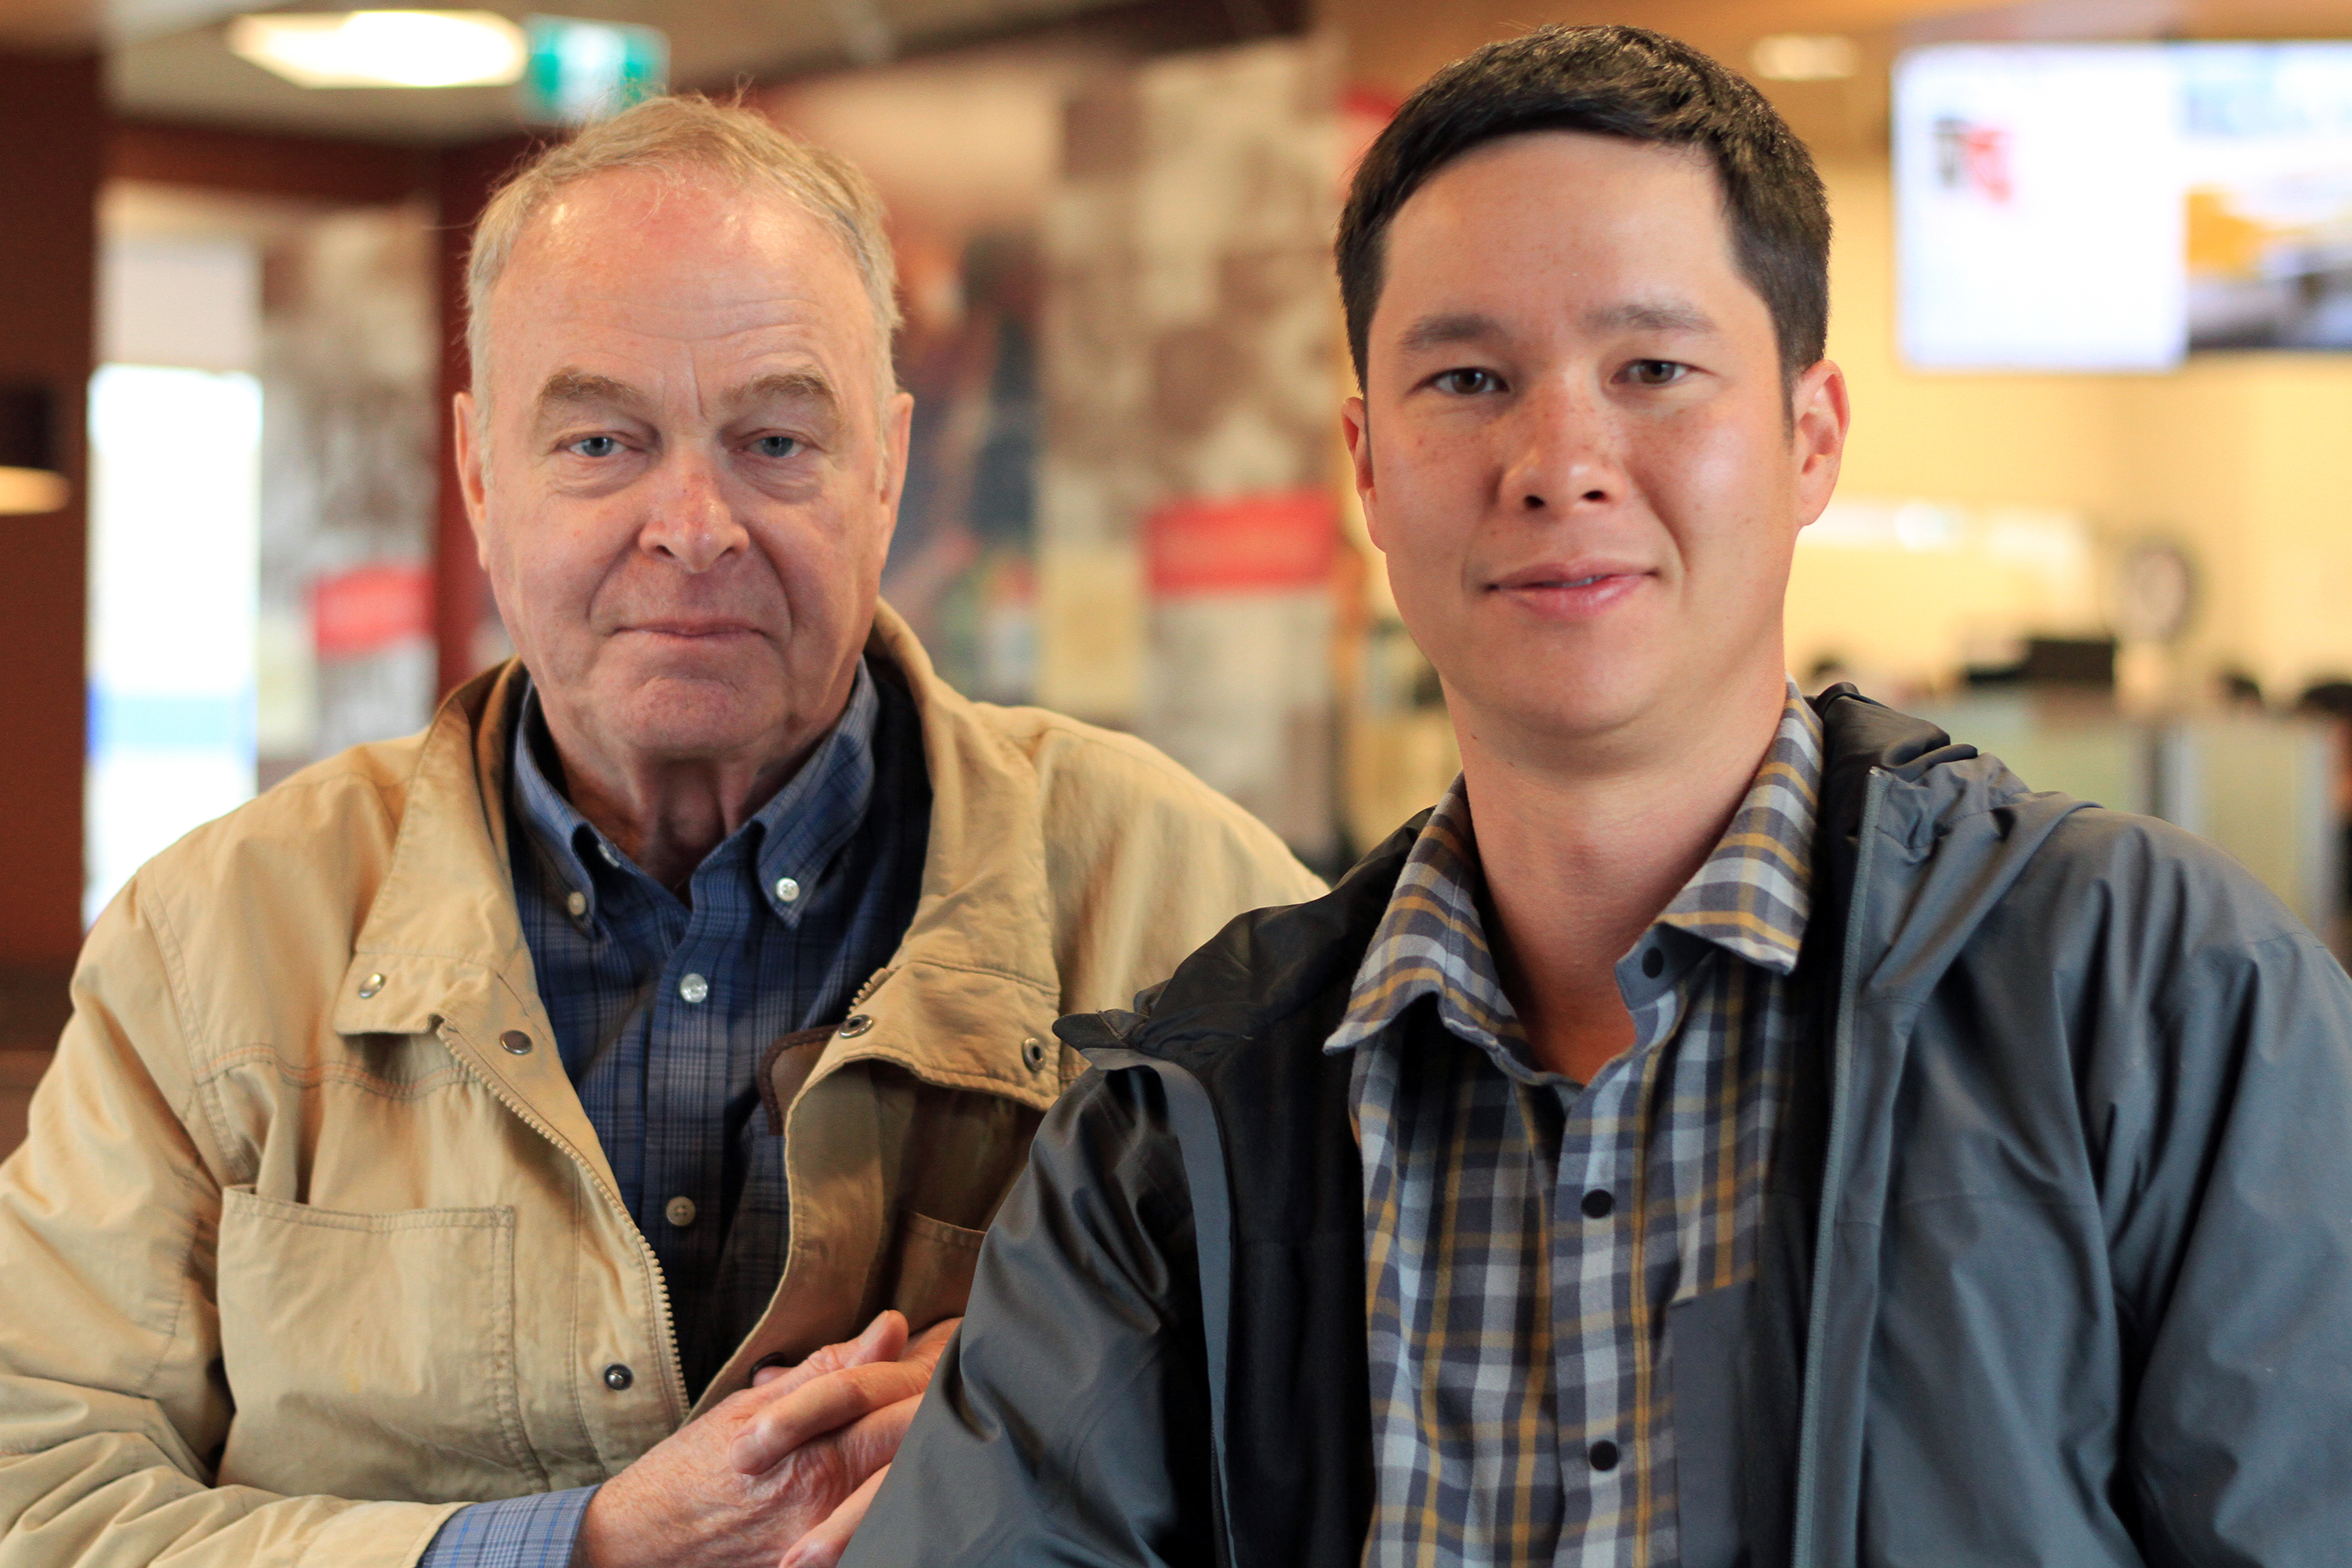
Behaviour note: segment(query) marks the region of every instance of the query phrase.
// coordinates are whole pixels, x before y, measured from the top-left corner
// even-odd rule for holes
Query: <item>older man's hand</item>
[[[772,1369],[651,1450],[597,1491],[583,1517],[574,1563],[582,1568],[632,1568],[688,1559],[702,1568],[828,1568],[839,1558],[897,1449],[956,1321],[941,1322],[909,1342],[904,1317],[886,1310],[853,1342],[824,1347],[792,1369]]]

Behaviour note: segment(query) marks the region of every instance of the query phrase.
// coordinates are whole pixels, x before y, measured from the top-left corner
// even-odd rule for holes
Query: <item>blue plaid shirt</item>
[[[782,1273],[788,1244],[783,1138],[767,1127],[757,1076],[764,1048],[782,1035],[838,1021],[856,990],[896,951],[919,900],[930,797],[917,713],[893,671],[861,661],[845,714],[783,789],[697,866],[683,900],[637,867],[570,805],[550,774],[561,775],[535,691],[526,697],[512,752],[511,864],[522,927],[563,1061],[616,1176],[621,1196],[659,1258],[669,1289],[688,1387],[698,1393],[764,1312]],[[451,1516],[420,1568],[564,1568],[593,1487],[473,1506]]]
[[[1326,1047],[1354,1052],[1353,1102],[1364,1173],[1368,1332],[1375,1497],[1362,1568],[1549,1564],[1551,1568],[1676,1568],[1681,1561],[1668,1311],[1674,1303],[1752,1278],[1770,1146],[1804,1014],[1795,973],[1811,906],[1811,865],[1822,751],[1820,721],[1790,681],[1774,742],[1717,846],[1616,970],[1636,1041],[1581,1085],[1534,1059],[1485,935],[1480,868],[1466,787],[1458,780],[1423,828],[1356,979],[1347,1016]]]

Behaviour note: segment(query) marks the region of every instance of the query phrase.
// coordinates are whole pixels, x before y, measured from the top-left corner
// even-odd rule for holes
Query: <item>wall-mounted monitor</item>
[[[1895,104],[1901,341],[1906,359],[1926,369],[2162,370],[2199,349],[2352,349],[2352,43],[2192,43],[2096,45],[1948,45],[1910,51],[1896,66]]]

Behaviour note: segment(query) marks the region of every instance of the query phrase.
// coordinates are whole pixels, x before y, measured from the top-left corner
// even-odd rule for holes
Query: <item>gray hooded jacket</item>
[[[2352,1564],[2352,982],[2302,926],[2230,859],[2163,824],[2029,790],[1996,761],[1842,688],[1820,700],[1827,745],[1814,915],[1802,964],[1813,1021],[1775,1157],[1759,1276],[1677,1305],[1671,1315],[1683,1568]],[[1347,1120],[1347,1066],[1320,1053],[1412,837],[1409,826],[1321,900],[1239,919],[1131,1013],[1064,1021],[1097,1066],[1051,1112],[982,1253],[965,1324],[849,1557],[848,1566],[1198,1563],[1354,1568],[1370,1501],[1359,1155]]]

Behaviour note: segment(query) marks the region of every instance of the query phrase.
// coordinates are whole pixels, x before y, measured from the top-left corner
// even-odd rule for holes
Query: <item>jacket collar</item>
[[[405,793],[389,868],[362,921],[331,1018],[343,1035],[436,1031],[504,1098],[610,1181],[595,1134],[564,1074],[520,924],[509,869],[506,800],[511,739],[526,682],[517,661],[472,679],[446,700],[425,735]],[[872,1021],[855,1039],[832,1041],[816,1073],[862,1057],[887,1059],[930,1081],[992,1089],[1045,1108],[1060,1085],[1022,1062],[1023,1032],[1044,1035],[1060,1007],[1036,773],[1028,757],[940,679],[905,622],[879,605],[866,648],[901,672],[919,712],[932,800],[921,900],[892,963],[868,984],[857,1005]],[[919,968],[954,975],[952,1005],[931,996],[940,987],[889,986],[891,978]],[[518,1053],[500,1043],[511,1032],[530,1037],[530,1048]]]
[[[1898,862],[1916,877],[1945,883],[1968,879],[2001,832],[1991,813],[2020,818],[2036,829],[2000,847],[2012,851],[2011,875],[2056,821],[2081,803],[2031,794],[2005,767],[1926,721],[1883,706],[1842,682],[1811,700],[1823,729],[1820,805],[1815,832],[1815,915],[1808,925],[1827,943],[1837,945],[1848,908],[1865,798],[1874,787],[1884,792],[1876,832],[1895,837]],[[1221,1039],[1252,1036],[1326,992],[1338,970],[1351,977],[1381,919],[1429,814],[1424,811],[1369,853],[1325,897],[1297,907],[1243,916],[1188,960],[1145,1005],[1149,1021],[1133,1015],[1105,1015],[1099,1026],[1071,1019],[1060,1026],[1070,1044],[1088,1049],[1115,1043],[1175,1057]],[[1873,900],[1878,929],[1864,947],[1881,954],[1897,947],[1895,929],[1910,901],[1896,898]],[[2006,876],[1974,885],[1967,918],[1937,926],[1963,937],[2008,882]]]
[[[940,679],[904,620],[880,605],[866,650],[901,671],[919,714],[932,800],[920,897],[907,931],[887,967],[872,978],[851,1007],[868,1021],[863,1032],[830,1040],[808,1080],[812,1084],[846,1062],[872,1059],[899,1066],[927,1082],[1004,1095],[1041,1111],[1050,1107],[1062,1087],[1053,1054],[1024,1051],[1024,1041],[1047,1037],[1063,1008],[1055,942],[1057,922],[1048,879],[1039,777],[1028,752]],[[909,985],[900,977],[919,973],[925,982]]]

